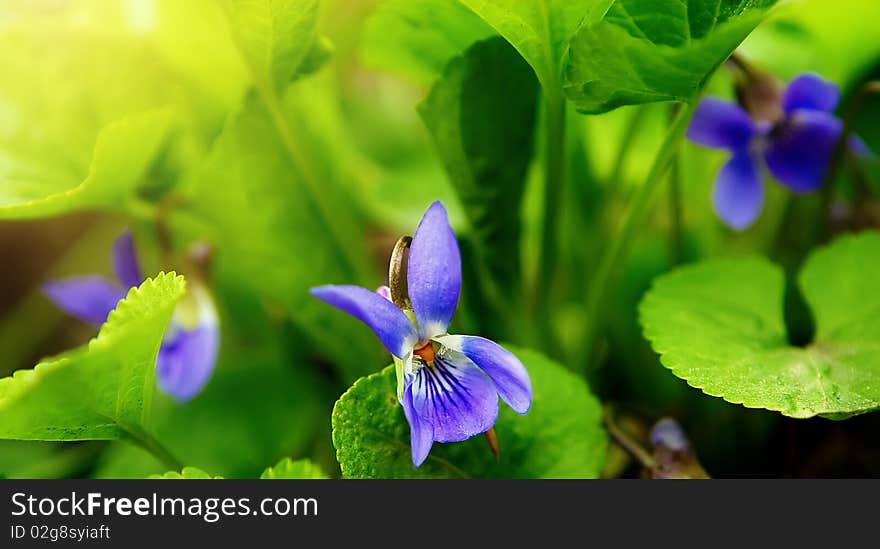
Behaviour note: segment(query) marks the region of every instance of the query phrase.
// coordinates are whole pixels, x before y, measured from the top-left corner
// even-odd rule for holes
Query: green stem
[[[613,419],[613,413],[611,409],[606,406],[604,417],[604,423],[607,431],[612,440],[631,456],[637,460],[645,469],[654,469],[657,465],[652,455],[647,451],[635,440],[620,428]]]
[[[594,363],[597,340],[605,327],[600,319],[603,306],[609,292],[612,279],[631,246],[637,229],[645,217],[655,191],[661,184],[663,175],[679,145],[682,137],[696,107],[696,100],[680,110],[673,121],[655,158],[645,181],[634,193],[617,234],[608,247],[591,282],[590,294],[586,306],[584,330],[582,340],[581,356],[590,364]]]
[[[565,187],[565,115],[566,105],[564,97],[555,92],[546,92],[545,107],[545,121],[544,188],[543,220],[539,264],[533,302],[534,309],[541,321],[541,329],[547,341],[553,333],[550,324],[550,307],[546,307],[546,298],[553,286],[557,261],[560,199]]]
[[[858,207],[862,206],[871,194],[871,189],[870,178],[859,158],[852,151],[848,151],[846,161],[851,177],[854,181],[856,194],[855,203]]]
[[[609,179],[609,183],[613,185],[619,185],[622,178],[627,159],[633,143],[645,117],[647,110],[644,106],[638,106],[633,113],[626,128],[617,152]]]
[[[679,152],[673,155],[669,168],[669,202],[670,228],[669,232],[670,260],[671,265],[675,266],[682,262],[684,254],[683,237],[683,222],[681,180],[681,156]]]
[[[684,254],[683,245],[683,229],[682,194],[681,154],[680,150],[674,153],[670,161],[669,170],[669,192],[668,197],[669,201],[670,229],[669,233],[670,261],[671,266],[678,265],[683,259]],[[674,121],[676,116],[681,109],[679,104],[675,104],[670,111],[670,122]]]
[[[848,145],[855,119],[865,100],[871,95],[880,94],[880,81],[869,81],[861,87],[851,100],[847,106],[844,118],[842,130],[837,142],[823,182],[823,186],[830,186],[833,182],[838,171],[843,163],[846,159],[846,153],[849,149]]]
[[[823,208],[822,212],[823,232],[828,232],[829,220],[829,209],[833,193],[833,187],[838,173],[844,164],[849,164],[850,172],[854,177],[857,185],[865,183],[865,173],[858,165],[859,161],[852,152],[849,144],[857,114],[867,99],[873,95],[880,94],[880,81],[874,80],[866,83],[860,88],[849,102],[846,109],[842,129],[836,145],[823,182]]]
[[[157,440],[150,434],[144,430],[138,427],[128,426],[124,427],[120,426],[127,435],[128,440],[139,446],[152,455],[170,470],[177,471],[181,471],[184,465],[178,460]]]
[[[800,227],[793,225],[793,221],[796,216],[797,205],[796,202],[796,195],[790,193],[786,193],[780,215],[778,217],[779,221],[776,223],[775,234],[773,238],[772,244],[767,253],[768,256],[777,263],[782,263],[788,261],[785,258],[786,253],[791,253],[791,243],[789,240],[794,231],[793,227],[800,231]]]

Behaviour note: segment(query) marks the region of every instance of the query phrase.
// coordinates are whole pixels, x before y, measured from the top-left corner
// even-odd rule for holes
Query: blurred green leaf
[[[94,147],[94,155],[85,178],[78,182],[75,176],[67,177],[53,172],[52,162],[39,162],[35,159],[23,161],[7,156],[8,151],[0,151],[0,178],[5,179],[0,195],[0,218],[13,219],[48,217],[82,209],[118,207],[123,200],[131,195],[154,159],[171,127],[170,111],[161,110],[132,115],[107,125],[98,134]]]
[[[293,79],[304,65],[314,71],[315,56],[320,56],[320,50],[314,52],[318,38],[316,29],[318,14],[318,0],[226,0],[225,4],[232,28],[233,35],[258,88],[277,94]]]
[[[461,443],[435,444],[426,461],[418,469],[412,466],[409,427],[397,399],[396,378],[393,365],[356,383],[337,403],[332,414],[334,443],[344,478],[454,478],[458,477],[573,478],[597,476],[604,462],[607,442],[601,423],[602,408],[583,380],[560,365],[533,351],[507,347],[520,358],[530,374],[534,393],[532,407],[526,415],[518,415],[502,403],[498,421],[495,427],[502,457],[497,463],[483,438],[478,436]]]
[[[260,120],[259,134],[238,136],[244,140],[228,149],[230,158],[249,158],[242,151],[258,146],[272,151],[275,157],[261,171],[281,168],[279,174],[273,174],[274,191],[281,191],[285,180],[293,177],[297,202],[282,215],[289,216],[289,212],[300,208],[313,210],[302,225],[310,227],[296,236],[300,241],[319,235],[325,238],[324,252],[332,254],[349,274],[349,281],[368,270],[359,252],[360,244],[355,242],[354,215],[346,215],[353,196],[340,194],[341,187],[325,179],[328,174],[319,164],[322,156],[330,156],[330,150],[314,149],[315,134],[297,126],[301,98],[291,100],[300,87],[288,85],[306,69],[313,71],[318,61],[326,58],[326,43],[316,43],[318,0],[227,0],[226,6],[235,39],[250,71],[259,100],[249,93],[241,109],[231,116],[231,122],[217,142],[230,142],[223,138],[236,131],[238,121],[256,119],[246,113],[259,113]],[[239,180],[232,184],[245,193],[249,182],[249,173],[233,173]],[[278,202],[273,191],[256,199]],[[313,240],[307,240],[310,251],[318,248]],[[211,156],[217,157],[216,145]],[[266,220],[270,224],[278,220]]]
[[[841,85],[845,90],[854,85],[877,64],[880,53],[880,43],[874,35],[876,21],[880,20],[880,3],[861,0],[800,0],[796,2],[781,2],[768,21],[755,30],[744,43],[742,49],[750,58],[779,77],[789,79],[802,72],[813,71]]]
[[[387,0],[380,3],[367,21],[361,41],[361,55],[368,65],[402,73],[420,83],[428,84],[440,75],[451,58],[460,54],[472,44],[494,34],[493,30],[469,10],[456,1],[440,0]]]
[[[174,73],[159,60],[146,41],[121,29],[110,32],[112,17],[107,14],[103,26],[85,16],[84,21],[62,23],[47,15],[45,21],[16,24],[0,27],[0,61],[7,76],[0,81],[0,218],[28,218],[53,216],[81,209],[119,209],[140,183],[163,146],[173,122],[176,128],[184,125],[186,96]]]
[[[294,78],[310,75],[319,70],[329,61],[333,54],[334,50],[333,43],[325,36],[318,36],[307,53]]]
[[[224,117],[238,105],[244,90],[250,83],[250,74],[231,34],[225,10],[218,0],[153,0],[155,25],[145,36],[155,52],[154,57],[161,59],[171,68],[184,86],[192,90],[198,99],[192,103],[192,108],[200,112],[203,123],[203,130],[208,135],[215,135]]]
[[[715,70],[762,20],[775,0],[615,0],[600,21],[583,26],[571,41],[565,87],[567,95],[583,113],[600,113],[625,105],[664,101],[692,101]]]
[[[305,357],[284,359],[264,352],[264,344],[238,350],[230,349],[230,338],[224,332],[224,347],[214,375],[203,392],[190,402],[182,405],[159,393],[154,404],[153,432],[181,461],[229,478],[256,478],[271,463],[286,455],[307,455],[318,437],[329,439],[329,423],[326,418],[332,406],[333,391],[305,366]],[[130,444],[114,444],[103,457],[93,476],[100,478],[140,478],[165,471],[166,467],[140,448]],[[218,426],[222,426],[222,435],[218,436]]]
[[[66,440],[115,439],[143,427],[148,417],[154,386],[154,364],[166,325],[185,287],[184,278],[173,273],[161,273],[137,288],[133,288],[110,315],[97,336],[86,346],[39,364],[32,370],[21,370],[0,381],[0,438],[34,440]]]
[[[177,480],[188,479],[197,479],[201,480],[214,479],[223,479],[223,477],[217,476],[213,476],[195,467],[184,467],[180,472],[170,471],[163,474],[157,474],[148,476],[151,479]]]
[[[0,473],[5,474],[6,478],[35,479],[75,478],[83,475],[91,468],[106,443],[99,441],[75,443],[64,443],[39,441],[1,440],[0,445]]]
[[[593,21],[602,14],[611,0],[460,0],[481,17],[500,34],[507,39],[533,68],[546,93],[559,94],[563,63],[569,41],[581,23]]]
[[[472,227],[480,256],[489,276],[507,299],[517,290],[520,280],[520,212],[527,171],[532,158],[537,101],[538,85],[531,69],[504,39],[497,37],[476,44],[450,63],[427,97],[417,108],[432,137]]]
[[[289,458],[283,458],[280,462],[273,467],[267,468],[261,475],[260,479],[325,479],[329,478],[318,466],[308,459],[302,459],[294,461]]]
[[[679,269],[656,279],[653,289],[644,297],[640,307],[642,329],[666,368],[704,393],[752,408],[764,408],[800,418],[822,415],[839,418],[880,409],[880,289],[868,274],[880,270],[880,233],[870,232],[843,237],[809,257],[799,277],[800,288],[815,317],[817,329],[814,341],[804,348],[789,346],[783,317],[784,279],[783,270],[760,257],[707,261]]]
[[[358,322],[314,299],[308,292],[309,287],[330,283],[357,283],[356,274],[349,269],[344,256],[329,240],[327,226],[294,168],[272,117],[254,94],[249,94],[239,112],[231,117],[197,176],[199,198],[194,209],[214,228],[212,237],[220,252],[217,259],[218,275],[241,286],[246,286],[268,302],[280,304],[304,333],[309,335],[320,351],[341,367],[346,378],[353,379],[376,368],[370,361],[380,361],[379,346]],[[332,173],[322,179],[325,195],[334,197],[334,223],[340,233],[344,234],[349,253],[358,255],[364,265],[362,237],[353,223],[357,218],[351,198],[332,186]],[[301,147],[311,147],[313,141],[307,133],[299,143]],[[285,114],[295,115],[297,101],[291,101],[291,108]],[[319,161],[321,153],[316,150],[308,159]]]

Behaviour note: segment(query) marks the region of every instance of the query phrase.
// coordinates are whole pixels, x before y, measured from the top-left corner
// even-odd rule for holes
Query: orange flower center
[[[420,357],[424,362],[428,364],[432,364],[435,359],[435,353],[433,343],[429,340],[417,345],[414,349],[414,354]]]

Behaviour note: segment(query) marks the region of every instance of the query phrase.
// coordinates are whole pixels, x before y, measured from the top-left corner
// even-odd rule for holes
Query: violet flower
[[[461,262],[459,248],[443,206],[439,201],[432,204],[422,218],[412,240],[408,259],[407,282],[410,307],[401,310],[388,297],[387,287],[376,292],[357,286],[322,286],[311,289],[312,295],[364,322],[378,337],[395,358],[398,377],[398,398],[410,427],[413,465],[417,467],[424,462],[434,442],[451,442],[462,441],[491,429],[498,416],[498,396],[519,414],[529,411],[532,398],[530,379],[522,363],[511,353],[492,341],[478,336],[448,335],[447,329],[457,306],[461,283]]]
[[[673,451],[683,452],[691,449],[690,443],[682,428],[678,422],[671,418],[663,418],[654,425],[650,432],[650,439],[652,444],[656,447],[663,447]]]
[[[817,190],[824,180],[842,130],[842,122],[832,114],[839,100],[839,91],[836,84],[808,72],[793,79],[781,95],[781,105],[769,110],[780,113],[777,120],[756,120],[737,104],[712,97],[701,99],[686,134],[688,139],[703,146],[728,150],[732,155],[718,173],[713,194],[713,205],[718,216],[735,230],[743,230],[752,224],[762,209],[764,197],[762,181],[765,166],[778,181],[796,193],[806,193]],[[854,137],[849,144],[858,154],[867,154],[867,148],[862,141]]]
[[[177,307],[166,330],[156,360],[156,376],[158,387],[178,401],[190,400],[201,391],[213,373],[219,346],[219,331],[216,311],[209,293],[202,285],[191,280],[186,297]],[[58,307],[73,316],[88,323],[99,325],[105,322],[109,314],[126,295],[130,288],[138,286],[144,281],[138,262],[131,233],[126,231],[114,242],[112,258],[117,280],[94,275],[68,278],[49,282],[43,285],[43,291]]]

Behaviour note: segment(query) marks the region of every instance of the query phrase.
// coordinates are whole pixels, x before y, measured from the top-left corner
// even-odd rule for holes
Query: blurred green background
[[[0,198],[33,191],[7,183],[22,175],[62,190],[87,177],[96,137],[106,124],[129,114],[160,107],[173,113],[170,135],[142,177],[137,198],[114,208],[0,222],[0,375],[32,366],[41,358],[85,343],[94,329],[62,314],[38,290],[43,281],[65,275],[110,271],[109,250],[113,240],[126,225],[134,230],[146,273],[185,268],[187,247],[198,240],[212,243],[215,254],[211,281],[221,315],[223,338],[218,368],[203,394],[184,406],[156,394],[155,434],[187,463],[226,477],[255,476],[283,456],[308,457],[338,476],[330,434],[330,412],[336,399],[358,377],[378,370],[390,361],[365,328],[313,300],[304,290],[319,283],[382,284],[391,247],[400,234],[411,233],[428,203],[442,199],[461,239],[466,263],[471,229],[416,109],[447,60],[467,46],[444,32],[443,14],[426,1],[323,0],[318,29],[332,44],[332,57],[315,72],[292,83],[279,98],[293,141],[330,198],[334,230],[321,225],[320,207],[305,194],[272,118],[257,108],[249,74],[221,8],[211,0],[100,1],[25,0],[0,3]],[[709,189],[724,155],[685,144],[679,158],[684,238],[669,241],[670,200],[662,195],[627,260],[615,290],[602,367],[589,375],[592,388],[639,437],[659,418],[669,414],[683,423],[706,470],[713,476],[880,476],[880,421],[875,413],[840,422],[789,419],[771,412],[745,409],[702,394],[664,369],[640,334],[635,306],[653,277],[684,261],[757,250],[794,270],[810,248],[828,237],[813,232],[820,214],[818,196],[790,201],[779,185],[769,185],[765,210],[756,226],[743,233],[731,233],[712,214]],[[577,355],[584,300],[599,253],[618,224],[625,199],[644,178],[672,114],[672,104],[621,108],[600,116],[567,116],[569,181],[560,215],[560,270],[552,284],[525,298],[544,301],[559,340],[540,349],[560,361]],[[846,100],[863,82],[880,77],[879,4],[872,0],[810,0],[782,5],[747,40],[740,50],[751,62],[784,80],[812,70],[838,83]],[[46,443],[0,441],[0,473],[10,477],[140,477],[165,471],[150,455],[123,442]],[[534,330],[513,298],[486,304],[479,274],[465,271],[464,296],[453,331],[480,334],[521,345],[538,345]],[[541,175],[533,158],[523,203],[521,252],[526,282],[535,280],[541,217]],[[840,229],[880,225],[877,167],[871,165],[875,194],[860,198],[855,218],[850,181],[839,181]],[[880,99],[871,99],[856,121],[856,130],[875,151],[880,151]],[[639,467],[614,450],[605,469],[608,476],[636,476]],[[708,85],[708,93],[731,98],[731,78],[721,69]],[[171,238],[166,250],[159,225]]]

